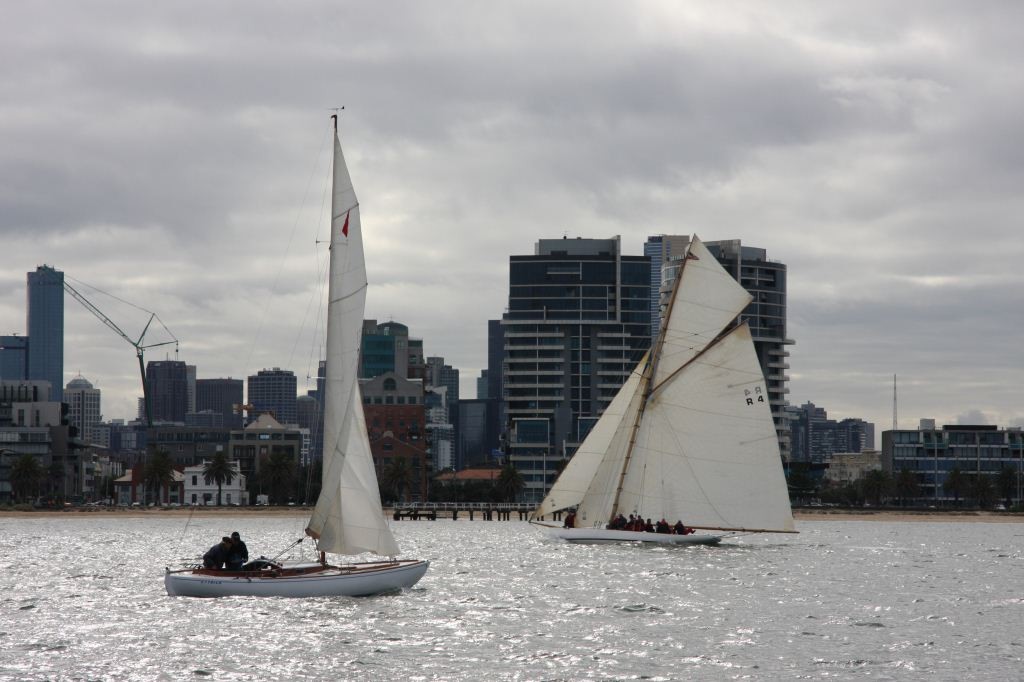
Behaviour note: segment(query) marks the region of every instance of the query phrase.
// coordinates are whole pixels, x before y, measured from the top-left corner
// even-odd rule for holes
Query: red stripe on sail
[[[346,219],[342,228],[342,234],[346,237],[348,236],[349,228],[349,211],[346,215]]]

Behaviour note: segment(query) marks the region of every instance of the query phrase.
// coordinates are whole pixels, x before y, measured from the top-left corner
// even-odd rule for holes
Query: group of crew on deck
[[[692,528],[687,528],[679,519],[674,525],[670,525],[664,518],[654,524],[650,518],[645,520],[641,517],[630,514],[628,519],[620,513],[607,524],[605,529],[680,535],[689,535],[696,531]],[[571,511],[567,514],[564,524],[564,528],[574,528],[576,520],[575,511]]]
[[[246,544],[240,539],[240,535],[237,531],[232,533],[230,537],[224,536],[219,543],[210,548],[203,556],[203,562],[204,568],[213,569],[242,570],[244,565],[248,562],[248,550]]]

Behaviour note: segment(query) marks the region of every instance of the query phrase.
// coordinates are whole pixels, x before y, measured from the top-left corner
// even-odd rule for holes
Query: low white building
[[[216,505],[218,488],[216,483],[212,480],[208,483],[203,472],[209,463],[205,461],[197,465],[185,467],[184,472],[184,497],[186,505]],[[231,466],[235,473],[230,483],[224,483],[221,487],[221,505],[245,506],[249,504],[248,493],[246,489],[246,477],[240,473],[240,463],[235,460],[230,462]]]
[[[825,456],[826,469],[824,475],[825,479],[835,484],[842,485],[853,483],[860,479],[870,471],[882,469],[881,454],[878,450],[865,450],[859,453],[833,453]]]

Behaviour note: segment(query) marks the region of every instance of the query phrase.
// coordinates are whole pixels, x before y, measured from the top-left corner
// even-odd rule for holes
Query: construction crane
[[[138,339],[133,339],[83,295],[72,286],[65,279],[63,288],[95,316],[132,346],[136,351],[141,376],[146,423],[147,427],[152,426],[152,413],[144,360],[144,351],[151,348],[175,344],[175,358],[178,352],[178,340],[163,323],[156,314],[137,305],[121,301],[150,315]],[[171,336],[173,340],[150,344],[142,343],[154,319],[158,321],[165,331]]]

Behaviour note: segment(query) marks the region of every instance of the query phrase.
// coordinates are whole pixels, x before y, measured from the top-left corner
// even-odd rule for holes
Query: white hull
[[[169,596],[206,597],[239,596],[280,597],[366,596],[395,591],[413,586],[425,573],[429,565],[428,561],[407,560],[403,561],[357,564],[302,571],[300,567],[290,567],[279,575],[264,575],[254,572],[235,574],[229,572],[200,570],[166,571],[165,586]]]
[[[595,528],[568,528],[544,526],[545,533],[552,537],[574,543],[599,544],[628,542],[670,545],[718,545],[723,537],[717,535],[697,534],[679,535]]]

